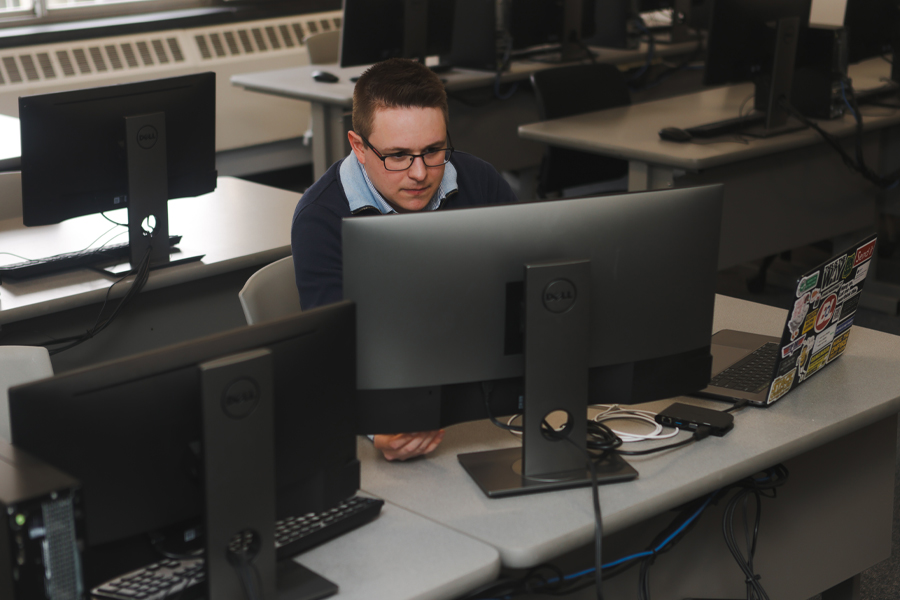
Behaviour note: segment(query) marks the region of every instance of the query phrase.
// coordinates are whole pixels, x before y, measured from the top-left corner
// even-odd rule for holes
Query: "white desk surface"
[[[370,65],[341,68],[338,64],[328,65],[312,65],[252,73],[233,75],[230,81],[235,85],[253,91],[291,98],[341,106],[351,108],[354,85],[350,78],[359,76]],[[438,75],[445,81],[448,90],[458,91],[490,84],[496,75],[492,72],[466,69],[455,69]],[[621,64],[643,60],[647,53],[646,46],[636,50],[594,48],[597,62]],[[522,60],[512,63],[510,70],[502,74],[501,81],[505,82],[526,79],[535,71],[558,66],[552,63],[533,60]],[[656,56],[667,56],[689,53],[696,45],[696,41],[676,44],[657,44],[654,52]],[[339,81],[335,83],[318,82],[312,79],[312,73],[319,70],[329,72],[339,76]]]
[[[666,127],[685,128],[737,117],[746,100],[745,113],[752,105],[753,85],[746,83],[710,89],[670,98],[520,126],[518,132],[522,138],[554,145],[592,152],[608,156],[695,171],[819,143],[822,139],[815,131],[808,129],[766,139],[733,136],[682,143],[659,139],[658,131]],[[856,90],[874,89],[882,85],[881,78],[889,77],[890,65],[878,57],[850,67],[849,73]],[[880,128],[900,123],[900,110],[865,105],[862,109],[865,130]],[[840,119],[817,121],[826,132],[841,136],[850,135],[855,129],[855,122],[849,113]]]
[[[4,115],[0,115],[0,171],[18,169],[20,165],[21,148],[19,126],[19,120],[14,117]]]
[[[339,586],[338,600],[367,600],[380,599],[403,600],[441,600],[453,598],[495,579],[500,571],[499,553],[490,546],[386,502],[380,516],[373,522],[303,554],[295,560]]]
[[[614,533],[777,463],[799,455],[900,411],[900,380],[896,375],[900,350],[900,337],[855,327],[845,355],[771,407],[764,409],[748,407],[735,415],[735,429],[723,438],[712,437],[669,453],[627,459],[640,472],[637,480],[600,487],[605,534]],[[501,499],[487,499],[458,463],[456,454],[518,445],[516,438],[484,421],[449,427],[440,448],[430,457],[403,463],[389,463],[377,455],[371,443],[362,437],[357,448],[362,465],[362,489],[494,546],[499,550],[504,567],[529,568],[587,544],[593,539],[593,519],[590,489],[585,488]],[[713,330],[730,328],[778,336],[787,311],[725,297],[718,296]],[[671,401],[652,403],[652,410],[659,410]],[[719,410],[723,404],[712,403]]]
[[[201,261],[152,271],[145,289],[150,290],[226,273],[255,265],[261,266],[290,254],[290,229],[292,215],[300,194],[229,177],[219,177],[216,191],[199,197],[169,201],[169,233],[182,235],[181,252],[172,255],[173,260],[183,256],[205,255]],[[62,273],[20,281],[7,280],[0,283],[0,324],[17,321],[102,301],[114,280],[85,268]],[[84,249],[101,237],[104,242],[118,230],[124,231],[112,243],[127,242],[126,228],[117,228],[98,214],[69,220],[56,225],[28,228],[22,225],[21,217],[0,220],[0,245],[3,251],[34,258]],[[106,213],[113,219],[125,223],[125,210]],[[125,284],[116,286],[109,297],[122,296],[127,289]],[[0,264],[19,262],[17,258],[0,253]]]

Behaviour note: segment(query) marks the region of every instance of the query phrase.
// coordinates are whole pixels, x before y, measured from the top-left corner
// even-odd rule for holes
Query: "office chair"
[[[309,63],[314,65],[323,64],[333,64],[338,62],[340,43],[340,30],[333,30],[312,35],[306,38],[305,42],[309,58]]]
[[[8,393],[9,387],[53,376],[53,370],[48,351],[45,347],[21,346],[0,346],[0,438],[11,443],[11,436],[9,412]]]
[[[239,293],[239,299],[247,321],[249,325],[272,320],[300,312],[301,308],[298,291],[296,286],[293,260],[290,256],[274,262],[255,272],[247,281]]]
[[[593,63],[567,66],[537,71],[531,75],[531,83],[535,94],[541,121],[631,104],[630,94],[623,74],[613,65]],[[561,193],[563,189],[583,186],[600,182],[619,181],[603,191],[627,190],[627,182],[621,180],[628,174],[628,161],[596,155],[592,153],[548,146],[543,157],[538,182],[538,195],[543,198],[552,193]]]

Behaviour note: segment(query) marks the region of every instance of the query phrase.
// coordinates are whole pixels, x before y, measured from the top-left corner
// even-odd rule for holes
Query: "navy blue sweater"
[[[351,213],[347,197],[340,180],[339,171],[342,160],[333,165],[302,196],[295,210],[292,223],[291,239],[297,285],[302,308],[307,309],[341,300],[343,296],[341,222],[345,217],[381,214],[375,207],[368,207]],[[516,202],[516,198],[508,184],[491,165],[467,153],[454,152],[450,160],[457,171],[457,191],[448,194],[440,209]]]

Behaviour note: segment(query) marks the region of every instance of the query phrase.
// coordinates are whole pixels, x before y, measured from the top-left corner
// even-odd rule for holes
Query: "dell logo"
[[[255,381],[248,378],[244,378],[231,383],[225,391],[222,400],[222,404],[223,412],[230,417],[236,419],[243,419],[250,415],[258,405],[260,401],[259,389]]]
[[[548,311],[555,313],[562,313],[570,309],[576,301],[577,293],[575,286],[571,281],[564,279],[558,279],[549,283],[544,289],[542,295],[543,304]]]
[[[150,149],[154,147],[159,137],[157,130],[153,126],[147,125],[138,130],[137,139],[138,144],[141,148]]]

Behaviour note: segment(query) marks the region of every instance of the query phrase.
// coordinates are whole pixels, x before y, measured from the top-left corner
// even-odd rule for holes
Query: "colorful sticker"
[[[779,363],[776,376],[781,376],[785,374],[789,371],[793,371],[796,367],[798,356],[798,354],[794,354],[784,359]]]
[[[855,276],[853,280],[853,284],[858,284],[865,280],[871,263],[866,263],[859,265]]]
[[[831,348],[827,347],[817,354],[814,354],[811,359],[805,376],[806,380],[810,377],[826,364],[830,349]]]
[[[798,298],[816,287],[819,279],[819,270],[814,273],[801,278],[800,282],[799,282],[796,295]]]
[[[853,268],[855,255],[851,254],[846,256],[844,266],[841,279],[846,279],[850,274]]]
[[[791,318],[788,323],[788,327],[791,333],[791,340],[796,339],[800,331],[800,327],[803,323],[809,308],[808,302],[809,298],[808,292],[796,300],[794,306]]]
[[[873,239],[872,241],[863,246],[857,250],[855,257],[854,266],[860,265],[862,263],[868,260],[873,256],[876,242],[877,241]]]
[[[852,281],[848,281],[843,284],[838,294],[838,301],[843,302],[846,298],[855,294],[859,292],[858,286]]]
[[[811,353],[810,350],[815,342],[816,336],[809,336],[804,343],[797,364],[797,373],[801,382],[805,376],[807,360]]]
[[[836,337],[831,347],[831,350],[827,361],[830,362],[842,354],[846,348],[850,333],[850,331],[845,331],[842,335]]]
[[[812,348],[811,352],[814,356],[824,348],[830,345],[836,334],[836,326],[832,326],[827,329],[818,335]]]
[[[854,295],[847,298],[844,302],[842,306],[841,316],[846,319],[848,317],[854,314],[857,310],[860,299],[860,294],[858,293]]]
[[[774,380],[771,386],[768,398],[768,403],[774,402],[787,393],[791,388],[794,381],[795,373],[792,369],[790,372]]]
[[[814,329],[816,333],[820,332],[826,328],[834,315],[838,300],[836,294],[830,294],[823,302],[817,313]]]
[[[807,316],[803,324],[802,333],[805,334],[812,330],[815,324],[818,312],[818,309],[810,312]]]
[[[826,289],[840,281],[844,265],[844,257],[841,256],[830,263],[823,268],[823,276],[820,288]]]
[[[836,328],[836,335],[840,335],[845,331],[851,326],[853,322],[853,317],[842,320],[844,321],[839,322]]]
[[[802,337],[783,347],[781,351],[782,358],[786,358],[788,356],[792,354],[801,347],[805,339],[805,336]]]

